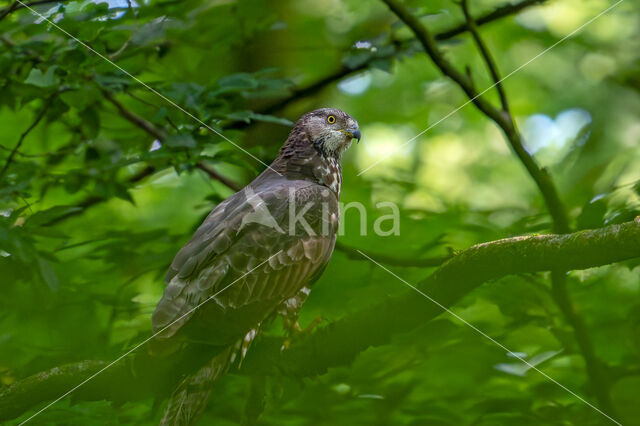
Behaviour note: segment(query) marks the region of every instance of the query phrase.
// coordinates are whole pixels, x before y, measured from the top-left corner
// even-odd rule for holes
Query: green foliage
[[[234,191],[201,170],[203,164],[241,187],[265,167],[214,132],[221,133],[267,164],[274,156],[299,114],[320,106],[340,107],[359,120],[364,140],[345,155],[342,202],[363,202],[368,208],[367,235],[360,235],[357,213],[346,213],[343,244],[405,259],[441,256],[477,243],[520,234],[550,232],[552,226],[544,201],[492,122],[469,105],[408,144],[408,140],[469,100],[433,67],[411,35],[382,3],[348,0],[327,2],[254,0],[222,2],[200,0],[135,2],[53,1],[32,8],[87,45],[79,44],[23,7],[8,14],[0,22],[0,268],[2,279],[0,310],[0,383],[5,386],[46,368],[83,359],[112,360],[150,335],[150,315],[163,290],[162,278],[172,258],[211,208]],[[262,424],[284,425],[329,424],[601,424],[603,416],[449,315],[445,314],[421,327],[361,354],[354,363],[302,381],[280,376],[268,377]],[[629,221],[640,213],[639,94],[638,6],[626,2],[504,81],[511,108],[530,152],[553,175],[575,230]],[[452,310],[572,390],[594,402],[583,359],[571,329],[554,302],[546,274],[504,278],[471,292]],[[610,380],[612,400],[624,424],[638,424],[640,353],[640,284],[636,262],[570,273],[567,285]],[[504,76],[607,7],[603,0],[549,0],[548,4],[480,28]],[[406,290],[402,283],[375,266],[337,251],[302,312],[303,327],[321,315],[324,325]],[[153,400],[132,401],[118,407],[105,401],[73,403],[65,399],[40,415],[37,424],[155,424],[161,415]],[[242,419],[254,376],[230,374],[219,383],[201,424],[236,424]],[[461,69],[467,67],[478,91],[493,84],[468,35],[441,43],[447,58]],[[407,2],[434,34],[464,22],[459,8],[453,1]],[[376,218],[387,213],[375,204],[390,200],[401,206],[400,236],[375,236],[372,227]],[[427,276],[430,269],[391,267],[411,284]],[[487,13],[503,3],[487,0],[471,4],[474,15]],[[87,46],[116,63],[121,70],[90,51]],[[361,175],[357,174],[382,158],[383,163]],[[281,334],[276,324],[267,334]],[[147,85],[182,109],[150,91]],[[492,90],[485,98],[498,101]]]

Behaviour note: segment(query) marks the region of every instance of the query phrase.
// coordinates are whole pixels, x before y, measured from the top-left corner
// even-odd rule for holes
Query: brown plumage
[[[360,138],[357,122],[341,110],[324,108],[306,114],[299,119],[271,166],[246,187],[217,206],[209,215],[190,240],[177,254],[166,276],[167,287],[152,317],[153,330],[160,333],[152,342],[151,353],[160,354],[174,351],[190,341],[207,342],[211,347],[213,359],[194,374],[184,378],[172,396],[161,423],[165,425],[183,425],[191,423],[205,409],[212,383],[222,375],[238,355],[243,356],[264,321],[279,312],[286,317],[285,324],[296,325],[298,312],[308,295],[312,284],[321,274],[330,259],[335,243],[339,215],[338,202],[342,181],[340,163],[341,155],[354,138]]]

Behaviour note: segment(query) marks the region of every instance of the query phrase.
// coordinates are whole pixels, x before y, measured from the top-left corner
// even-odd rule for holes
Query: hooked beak
[[[356,126],[357,127],[350,128],[346,130],[345,131],[345,135],[346,133],[349,137],[357,139],[358,143],[360,141],[361,137],[361,133],[358,127]]]

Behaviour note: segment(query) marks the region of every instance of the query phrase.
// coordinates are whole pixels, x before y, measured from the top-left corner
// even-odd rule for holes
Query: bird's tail
[[[224,374],[232,363],[236,348],[233,346],[229,346],[219,353],[196,372],[187,376],[183,379],[170,397],[168,405],[160,422],[160,426],[186,426],[191,424],[202,414],[208,403],[213,384]]]

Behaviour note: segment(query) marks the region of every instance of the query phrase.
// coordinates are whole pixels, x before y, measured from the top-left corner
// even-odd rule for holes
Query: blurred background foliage
[[[173,256],[213,206],[255,177],[265,167],[193,119],[201,120],[266,163],[273,158],[298,115],[323,105],[341,108],[359,120],[364,138],[345,155],[342,202],[359,201],[369,207],[364,236],[356,209],[347,211],[341,245],[404,259],[443,256],[477,243],[520,234],[550,232],[551,221],[539,191],[509,148],[498,128],[470,104],[415,139],[407,141],[467,101],[464,93],[433,66],[411,34],[381,2],[353,0],[220,1],[208,0],[112,0],[56,1],[33,1],[33,9],[138,78],[137,82],[20,5],[9,1],[0,14],[0,270],[3,282],[0,303],[0,380],[3,386],[54,365],[86,359],[114,359],[150,334],[150,315],[163,290],[162,277]],[[333,369],[319,377],[300,381],[270,376],[262,423],[277,425],[336,424],[601,424],[607,419],[447,314],[360,355],[352,365]],[[552,173],[575,230],[631,220],[640,212],[640,9],[634,0],[626,1],[504,81],[512,111],[529,152]],[[455,312],[591,401],[583,362],[570,329],[552,300],[546,274],[505,278],[478,288],[454,307]],[[599,358],[611,369],[611,398],[625,424],[640,424],[640,281],[634,263],[569,273],[568,287],[574,302],[586,323]],[[527,7],[482,26],[480,31],[505,76],[609,6],[606,0],[551,0],[544,2],[525,1]],[[303,326],[319,316],[327,323],[405,290],[403,284],[372,264],[338,250],[302,312]],[[65,399],[33,420],[38,424],[155,424],[161,413],[151,400],[113,406],[107,401],[72,404]],[[231,373],[219,383],[202,424],[234,424],[242,420],[252,378]],[[493,84],[468,34],[461,34],[439,42],[448,59],[471,75],[479,91]],[[433,33],[441,34],[465,22],[459,6],[451,0],[405,3]],[[375,205],[390,200],[401,206],[400,236],[375,236],[374,219],[390,212]],[[482,16],[506,5],[502,1],[482,0],[471,3],[473,16]],[[410,283],[425,277],[430,268],[391,266]],[[191,117],[148,90],[142,81],[188,111]],[[492,90],[484,96],[496,103]],[[379,165],[358,176],[376,161]]]

